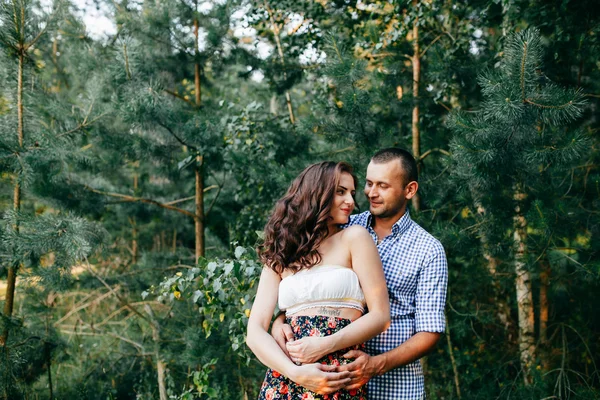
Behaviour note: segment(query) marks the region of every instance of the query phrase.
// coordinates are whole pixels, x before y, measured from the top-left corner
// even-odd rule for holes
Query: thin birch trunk
[[[204,198],[203,194],[204,190],[204,186],[202,174],[203,160],[203,156],[197,156],[196,161],[196,167],[195,172],[196,176],[195,195],[195,203],[196,207],[195,214],[195,236],[196,234],[195,253],[196,261],[205,255],[204,230],[204,210],[203,208]]]
[[[19,50],[17,78],[17,116],[18,122],[17,131],[19,147],[23,149],[24,139],[23,95],[23,79],[25,51],[22,45]],[[13,313],[16,284],[17,270],[17,266],[11,264],[8,269],[7,285],[4,309],[4,318],[11,318]],[[15,180],[13,200],[13,208],[15,212],[20,211],[21,203],[21,189],[19,181],[19,176],[15,176]],[[9,329],[7,326],[0,337],[0,346],[5,347],[8,341]],[[18,224],[13,227],[18,234],[19,228]]]
[[[421,68],[419,38],[418,17],[416,17],[413,26],[413,55],[412,59],[413,79],[413,99],[412,122],[412,144],[413,156],[417,162],[417,170],[420,176],[421,168],[420,156],[421,157],[419,118],[419,91]],[[418,212],[421,208],[421,199],[419,193],[416,193],[412,200],[413,209]],[[418,0],[414,0],[413,5],[415,8],[418,4]]]
[[[157,380],[159,391],[159,396],[160,400],[168,400],[168,399],[165,381],[166,369],[166,363],[161,359],[160,350],[160,326],[158,322],[155,318],[152,310],[150,306],[146,304],[144,308],[149,317],[150,324],[152,331],[152,338],[154,342],[154,357],[156,361],[157,375]]]
[[[161,360],[157,359],[157,376],[159,387],[159,396],[160,400],[168,400],[166,387],[165,384],[166,364]],[[155,356],[158,357],[158,352],[155,352]]]
[[[514,262],[516,277],[516,282],[515,280],[518,311],[519,329],[519,336],[518,340],[519,344],[521,367],[522,367],[525,385],[531,384],[532,380],[530,372],[531,365],[535,358],[536,346],[534,332],[534,326],[535,320],[534,316],[533,297],[531,283],[531,276],[526,263],[527,247],[526,249],[527,231],[527,221],[523,213],[523,202],[527,197],[521,185],[518,185],[514,193],[514,200],[516,201],[515,214],[513,218],[514,226],[514,235],[515,257]]]
[[[204,198],[203,156],[199,155],[196,156],[195,173],[195,214],[194,218],[195,226],[195,261],[197,262],[199,258],[205,256],[204,223]],[[195,68],[195,99],[197,108],[201,106],[201,97],[200,64],[196,59]],[[199,25],[197,9],[197,1],[196,4],[196,14],[194,20],[195,49],[197,57],[199,54]]]

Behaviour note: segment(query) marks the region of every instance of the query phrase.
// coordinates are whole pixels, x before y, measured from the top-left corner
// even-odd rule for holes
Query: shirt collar
[[[408,207],[407,206],[405,213],[392,227],[392,235],[397,235],[405,233],[411,225],[412,221]],[[373,217],[371,213],[368,211],[367,222],[367,227],[372,227]]]

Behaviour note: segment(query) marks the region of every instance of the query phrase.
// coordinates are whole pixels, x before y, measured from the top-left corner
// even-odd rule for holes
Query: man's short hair
[[[398,148],[387,148],[378,151],[371,159],[371,161],[378,164],[387,163],[393,160],[399,160],[403,173],[405,182],[402,183],[405,185],[412,181],[418,182],[418,174],[417,165],[415,159],[408,151]]]

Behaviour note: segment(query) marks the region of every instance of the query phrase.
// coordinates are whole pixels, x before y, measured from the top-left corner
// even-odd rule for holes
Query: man
[[[354,390],[368,382],[369,400],[397,399],[408,400],[425,398],[423,370],[418,360],[433,349],[445,329],[445,319],[444,312],[448,274],[445,254],[441,243],[428,233],[411,219],[407,207],[408,202],[418,191],[417,165],[412,155],[403,149],[389,148],[377,152],[372,158],[367,169],[365,193],[370,203],[370,210],[352,217],[349,225],[362,225],[368,230],[376,243],[382,262],[390,299],[391,324],[389,329],[366,343],[367,353],[355,350],[347,352],[345,358],[355,358],[352,362],[337,369],[342,372],[348,371],[351,381],[345,388]],[[271,332],[285,352],[285,342],[293,339],[292,330],[279,319]],[[326,385],[320,390],[327,391]]]

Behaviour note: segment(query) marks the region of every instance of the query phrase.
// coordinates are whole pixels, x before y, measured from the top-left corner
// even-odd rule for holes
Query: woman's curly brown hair
[[[304,268],[309,268],[321,262],[321,255],[317,249],[328,234],[328,221],[333,201],[342,173],[346,172],[352,175],[356,187],[357,180],[350,165],[344,162],[327,161],[307,166],[292,183],[287,192],[276,204],[273,212],[265,227],[264,234],[264,241],[257,249],[260,260],[267,266],[280,274],[286,269],[297,271]]]

